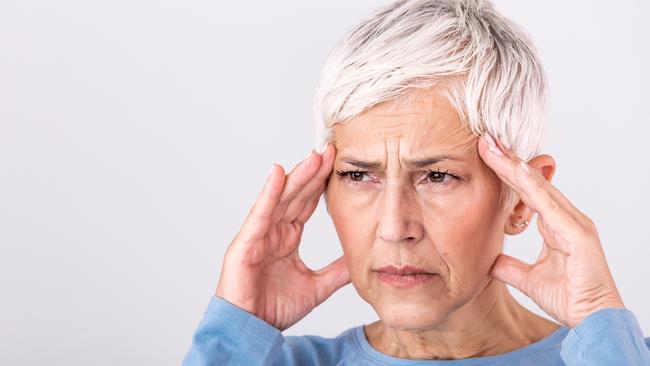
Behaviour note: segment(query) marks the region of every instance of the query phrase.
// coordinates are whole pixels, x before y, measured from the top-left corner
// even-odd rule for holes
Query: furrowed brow
[[[460,158],[452,155],[440,155],[422,159],[410,160],[406,160],[405,164],[409,167],[414,168],[423,168],[440,162],[446,160],[460,160]],[[376,170],[382,166],[381,162],[371,161],[364,161],[348,157],[342,157],[341,160],[343,162],[352,165],[361,169],[370,170]]]
[[[361,169],[368,170],[377,170],[380,166],[381,168],[381,163],[377,162],[367,162],[355,159],[349,158],[342,158],[342,162],[349,164]]]

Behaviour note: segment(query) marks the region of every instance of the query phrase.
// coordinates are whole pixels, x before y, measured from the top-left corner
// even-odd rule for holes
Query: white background
[[[0,365],[178,365],[189,348],[191,337],[216,286],[224,250],[238,230],[273,162],[281,163],[287,171],[307,154],[313,143],[312,97],[320,69],[332,47],[345,31],[386,1],[273,1],[245,2],[132,0],[92,1],[2,0],[0,10]],[[650,120],[648,116],[650,48],[649,4],[646,0],[606,1],[496,1],[501,12],[523,26],[536,42],[549,77],[551,121],[545,150],[559,162],[554,182],[582,210],[596,222],[614,276],[628,308],[635,313],[647,337],[650,333],[650,242],[648,238],[650,170],[647,166]],[[318,334],[333,337],[348,328],[377,319],[375,314],[349,284],[284,334]],[[301,250],[307,263],[317,269],[341,254],[334,228],[322,205],[306,227]],[[506,252],[531,262],[538,256],[541,239],[533,229],[506,242]],[[517,293],[523,304],[539,313],[534,304]]]

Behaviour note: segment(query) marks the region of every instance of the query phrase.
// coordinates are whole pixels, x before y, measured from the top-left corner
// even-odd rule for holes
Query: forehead
[[[477,138],[461,120],[457,111],[445,98],[430,90],[418,91],[399,99],[381,103],[347,121],[338,124],[333,127],[333,141],[338,150],[344,150],[370,153],[384,151],[386,145],[395,140],[399,143],[401,153],[410,156],[417,154],[421,151],[454,152],[460,154],[471,153],[475,148]]]

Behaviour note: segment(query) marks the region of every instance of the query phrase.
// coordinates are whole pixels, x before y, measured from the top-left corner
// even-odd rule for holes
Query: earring
[[[529,224],[528,220],[526,220],[522,223],[513,222],[512,224],[514,224],[512,225],[518,228],[522,228]]]

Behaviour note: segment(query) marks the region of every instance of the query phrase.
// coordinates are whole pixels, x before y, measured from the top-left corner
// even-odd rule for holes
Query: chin
[[[414,330],[430,328],[443,321],[447,314],[446,307],[442,304],[431,301],[425,303],[400,301],[401,302],[383,302],[373,307],[377,313],[383,324],[397,330]]]

